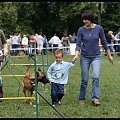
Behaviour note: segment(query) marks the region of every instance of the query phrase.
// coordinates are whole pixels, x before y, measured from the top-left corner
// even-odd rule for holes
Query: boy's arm
[[[70,68],[74,66],[75,64],[72,62],[68,62],[68,68]]]
[[[47,76],[50,82],[51,80],[51,66],[50,66],[47,71]]]

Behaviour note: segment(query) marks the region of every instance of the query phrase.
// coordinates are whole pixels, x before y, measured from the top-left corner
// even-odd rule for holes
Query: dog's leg
[[[23,88],[23,92],[25,97],[28,97],[27,93],[29,92],[27,90],[24,86]],[[29,103],[29,101],[27,100],[24,102]]]
[[[33,95],[33,89],[31,88],[28,92],[28,97],[32,97]],[[34,104],[33,103],[33,100],[31,99],[28,100],[30,105]]]
[[[26,97],[27,97],[27,93],[25,92],[27,92],[25,87],[23,87],[23,92],[25,96]]]

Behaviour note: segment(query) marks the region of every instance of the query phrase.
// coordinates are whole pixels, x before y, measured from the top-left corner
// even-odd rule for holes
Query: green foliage
[[[34,7],[33,3],[29,2],[24,2],[20,3],[17,3],[17,8],[18,18],[17,23],[19,27],[18,26],[18,31],[21,32],[22,30],[22,33],[32,33],[30,34],[34,33],[34,29],[32,28],[33,20],[34,17],[33,17],[35,13],[34,8]]]
[[[108,2],[110,3],[106,2],[104,4],[104,11],[106,12],[103,12],[102,17],[102,23],[106,31],[111,30],[115,31],[116,33],[120,27],[119,21],[118,18],[120,18],[120,3],[118,2]]]
[[[11,32],[15,32],[16,30],[16,24],[17,26],[16,22],[18,17],[17,15],[16,6],[14,4],[5,2],[6,3],[1,3],[0,6],[0,17],[1,19],[0,20],[1,28],[4,30],[5,34],[10,34]]]
[[[64,21],[67,20],[71,19],[76,16],[78,15],[81,16],[82,11],[84,7],[88,5],[88,3],[80,2],[66,2],[65,4],[65,2],[61,4],[60,8],[59,12],[60,10],[59,15],[60,15],[60,19]]]
[[[63,33],[66,32],[71,35],[73,32],[77,32],[78,28],[84,23],[81,20],[81,15],[84,10],[88,9],[92,11],[95,15],[95,23],[98,23],[102,25],[107,32],[110,29],[116,32],[117,32],[120,27],[119,20],[118,20],[120,16],[120,3],[118,2],[1,2],[0,5],[0,23],[1,27],[5,32],[6,36],[15,32],[26,34],[24,33],[30,33],[30,34],[42,32],[47,35],[48,38],[51,38],[54,33],[55,32],[56,32],[58,36],[62,37]]]

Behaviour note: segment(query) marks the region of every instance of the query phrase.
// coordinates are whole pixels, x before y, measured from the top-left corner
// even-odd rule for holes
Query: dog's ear
[[[46,76],[45,72],[43,72],[39,67],[37,72],[40,72],[42,76]]]
[[[38,71],[41,71],[40,67],[39,69],[38,67]]]

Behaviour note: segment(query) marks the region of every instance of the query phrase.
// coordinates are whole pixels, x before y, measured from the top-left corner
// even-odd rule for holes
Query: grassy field
[[[39,111],[38,114],[38,118],[59,118],[63,117],[60,114],[60,113],[64,115],[65,118],[120,118],[120,65],[120,57],[116,55],[113,56],[114,60],[114,64],[112,66],[109,62],[106,56],[102,55],[101,76],[100,80],[101,100],[101,105],[97,107],[91,105],[90,97],[91,91],[91,84],[92,80],[91,77],[91,72],[90,70],[90,75],[87,92],[86,103],[85,105],[80,105],[79,102],[78,95],[79,97],[80,82],[80,78],[79,59],[77,62],[74,67],[70,69],[69,78],[68,84],[65,87],[65,95],[62,101],[62,104],[55,107],[58,112],[56,112],[41,96],[40,98],[40,102],[38,106]],[[0,118],[36,118],[36,113],[35,115],[36,110],[35,107],[29,105],[24,103],[25,100],[3,100],[3,102],[0,102]],[[22,77],[18,77],[14,76],[9,77],[3,76],[3,83],[4,97],[18,97],[16,96],[22,97],[24,96],[22,90]],[[15,75],[23,75],[25,71],[25,66],[21,66],[11,65],[12,64],[34,63],[34,62],[31,58],[29,62],[28,60],[27,56],[23,57],[11,57],[7,65],[3,69],[1,74],[4,75],[12,74]],[[45,86],[40,83],[38,86],[38,91],[43,95],[45,99],[51,103],[50,92],[50,86],[49,84],[45,85]],[[42,57],[38,56],[37,64],[38,63],[43,64],[42,61],[44,58],[44,64],[46,64],[47,62],[46,56]],[[53,55],[49,54],[48,58],[48,64],[51,64],[54,60]],[[64,60],[68,61],[72,61],[73,56],[67,55],[65,57],[64,55]],[[40,68],[45,70],[46,71],[48,66],[39,66]],[[34,72],[34,67],[32,67],[30,72]]]

